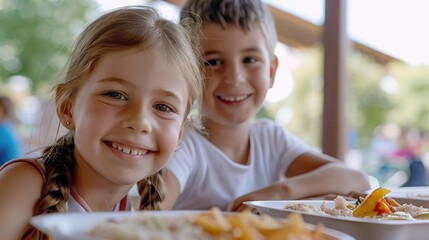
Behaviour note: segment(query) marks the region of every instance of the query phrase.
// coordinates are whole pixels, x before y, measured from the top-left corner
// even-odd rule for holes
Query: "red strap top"
[[[7,162],[0,167],[0,171],[7,167],[8,166],[15,163],[24,162],[28,163],[35,167],[39,172],[42,178],[43,184],[47,183],[46,182],[46,176],[44,168],[36,161],[38,160],[30,159],[18,159]],[[71,194],[76,201],[89,213],[92,212],[92,211],[86,203],[78,194],[76,190],[72,186],[71,190]],[[128,200],[126,195],[120,202],[119,211],[126,211],[127,205]],[[31,239],[35,233],[36,229],[33,228],[32,231],[27,232],[23,237],[22,240],[31,240]]]

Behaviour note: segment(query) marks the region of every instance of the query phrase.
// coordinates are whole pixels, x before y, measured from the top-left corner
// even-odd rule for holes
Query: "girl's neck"
[[[212,122],[204,122],[206,129],[207,127],[208,136],[208,140],[230,158],[232,161],[243,164],[247,164],[248,160],[250,144],[249,137],[249,131],[250,123],[245,123],[239,124],[232,126],[227,126],[219,124]]]
[[[73,178],[73,188],[77,193],[85,202],[88,206],[93,212],[104,211],[113,211],[116,204],[120,202],[127,194],[132,187],[132,185],[120,185],[113,183],[92,170],[92,168],[84,161],[78,157],[76,157],[77,165],[76,163],[75,172]]]
[[[74,189],[79,196],[87,204],[89,208],[92,212],[109,211],[113,211],[118,203],[125,197],[132,186],[128,187],[110,187],[109,189],[106,187],[101,185],[89,183],[89,185],[85,180],[85,184],[79,184],[77,180],[74,184]]]

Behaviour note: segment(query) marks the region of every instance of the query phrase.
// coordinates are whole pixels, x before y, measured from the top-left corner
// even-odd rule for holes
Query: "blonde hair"
[[[102,55],[141,47],[148,49],[153,46],[161,44],[168,56],[181,71],[187,82],[189,97],[187,112],[188,114],[195,104],[200,105],[202,84],[201,67],[197,45],[190,38],[190,28],[183,24],[177,24],[162,18],[156,10],[147,6],[130,6],[114,10],[103,15],[87,26],[78,38],[71,53],[63,81],[56,86],[57,93],[56,100],[58,112],[63,112],[68,102],[73,101],[81,85]],[[73,144],[74,132],[70,132],[59,139],[54,145],[47,147],[42,155],[38,160],[43,163],[46,173],[46,183],[43,189],[41,198],[35,210],[35,215],[65,211],[65,205],[70,195],[70,188],[75,162],[73,155],[74,142]],[[142,196],[141,209],[159,209],[159,204],[165,197],[165,190],[161,176],[162,170],[139,182],[139,190]],[[39,232],[36,239],[46,239],[47,236]]]
[[[181,8],[181,19],[192,19],[202,25],[209,23],[217,24],[223,28],[224,28],[229,24],[233,24],[247,32],[251,30],[255,27],[259,27],[263,33],[269,50],[272,56],[274,56],[274,50],[277,43],[277,33],[275,27],[275,23],[271,14],[267,6],[260,0],[187,0]]]

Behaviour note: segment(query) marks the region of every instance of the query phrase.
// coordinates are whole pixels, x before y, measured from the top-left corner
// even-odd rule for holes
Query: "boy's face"
[[[265,98],[268,89],[272,87],[277,66],[277,57],[271,58],[269,50],[265,38],[261,30],[256,28],[246,33],[240,28],[230,23],[224,30],[220,25],[208,23],[204,25],[202,30],[201,43],[203,50],[206,63],[205,72],[206,81],[202,111],[205,124],[208,125],[213,124],[227,126],[234,126],[252,120],[261,106]]]

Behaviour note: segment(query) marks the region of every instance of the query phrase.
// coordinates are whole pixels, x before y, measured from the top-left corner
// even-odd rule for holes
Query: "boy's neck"
[[[248,160],[249,153],[250,143],[249,139],[250,123],[246,122],[247,123],[238,124],[233,126],[229,126],[212,123],[204,123],[208,131],[208,140],[220,150],[228,156],[232,161],[243,164],[247,164]]]

